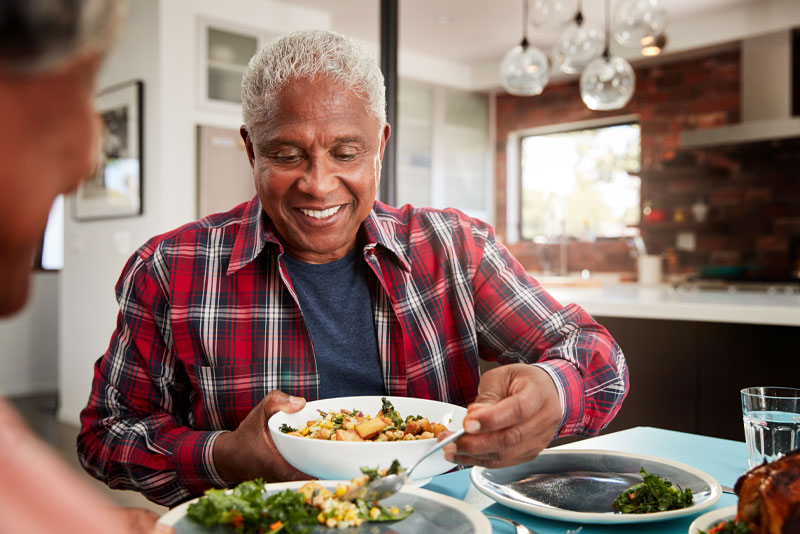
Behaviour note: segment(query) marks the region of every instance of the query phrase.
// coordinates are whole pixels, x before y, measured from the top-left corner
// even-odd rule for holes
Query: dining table
[[[553,449],[595,449],[637,454],[663,458],[688,465],[704,472],[716,479],[722,486],[733,487],[736,481],[748,468],[746,447],[744,441],[735,441],[651,427],[635,427],[553,447]],[[469,469],[462,469],[434,477],[423,488],[462,500],[485,513],[500,516],[517,521],[539,534],[687,534],[692,521],[704,512],[737,504],[735,494],[723,493],[719,501],[708,510],[665,521],[624,524],[582,524],[577,522],[554,520],[527,514],[505,506],[496,502],[476,489],[471,482]],[[510,525],[492,522],[495,534],[514,532]]]

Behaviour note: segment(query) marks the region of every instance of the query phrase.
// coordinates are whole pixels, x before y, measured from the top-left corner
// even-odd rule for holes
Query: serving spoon
[[[347,497],[352,498],[361,498],[368,502],[372,502],[384,499],[394,494],[402,488],[409,480],[410,475],[415,468],[420,465],[423,461],[446,445],[460,438],[466,431],[462,428],[438,442],[436,445],[429,450],[407,470],[400,473],[390,475],[376,479],[369,484],[361,488],[353,495],[348,493]]]

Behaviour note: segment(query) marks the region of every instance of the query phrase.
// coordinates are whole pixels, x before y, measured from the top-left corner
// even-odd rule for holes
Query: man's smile
[[[316,210],[303,208],[299,208],[300,211],[309,217],[316,219],[325,219],[332,216],[338,212],[342,205],[338,205],[327,209],[321,210]]]

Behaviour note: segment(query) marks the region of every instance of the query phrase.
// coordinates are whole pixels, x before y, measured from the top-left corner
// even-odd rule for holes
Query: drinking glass
[[[765,462],[769,462],[800,447],[800,389],[785,387],[750,387],[741,390],[744,429],[750,469]]]

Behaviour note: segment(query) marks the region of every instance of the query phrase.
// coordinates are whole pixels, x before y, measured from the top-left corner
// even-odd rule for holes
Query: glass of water
[[[769,462],[800,447],[800,388],[776,387],[750,387],[741,390],[744,429],[750,469],[765,462]]]

